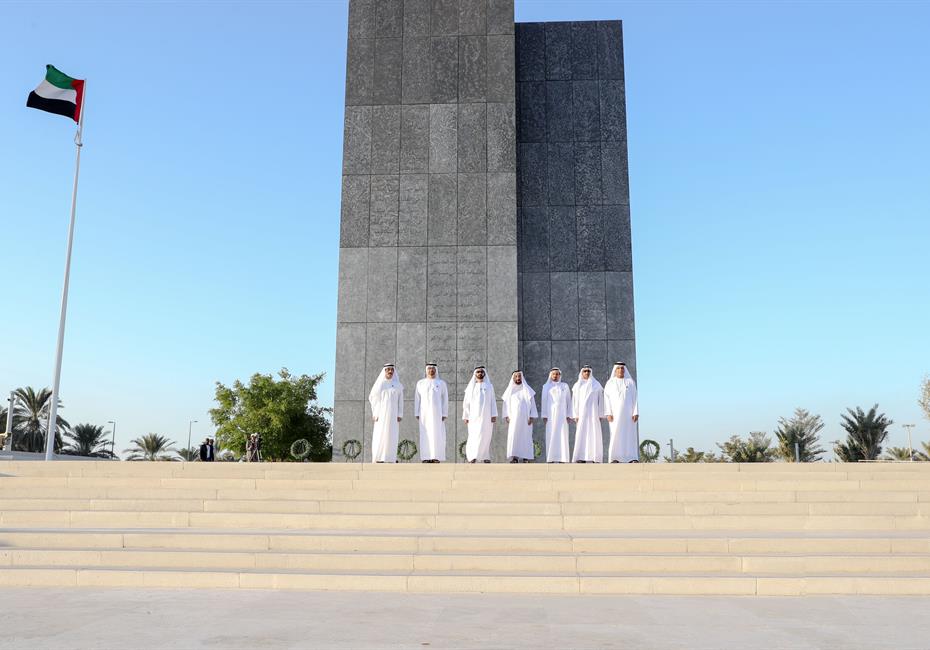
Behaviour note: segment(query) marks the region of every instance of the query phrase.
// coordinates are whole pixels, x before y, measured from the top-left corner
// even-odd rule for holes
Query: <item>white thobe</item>
[[[543,388],[541,401],[542,417],[546,419],[546,444],[547,462],[558,462],[565,463],[570,461],[569,428],[568,418],[573,417],[571,390],[565,382],[547,382]]]
[[[419,452],[421,460],[436,460],[445,461],[446,431],[444,419],[448,416],[448,391],[446,382],[440,378],[433,379],[425,378],[418,381],[415,391],[414,414],[418,419],[419,425]]]
[[[467,390],[463,403],[463,420],[467,420],[467,427],[468,435],[466,445],[466,457],[469,462],[473,460],[481,461],[490,460],[490,448],[493,430],[492,417],[497,417],[497,405],[493,387],[488,381],[480,382],[475,381],[471,389]]]
[[[603,442],[600,418],[603,414],[603,390],[598,382],[592,378],[586,381],[580,381],[573,391],[573,410],[576,420],[576,427],[575,440],[572,458],[573,462],[582,461],[599,463],[603,461]]]
[[[504,419],[509,418],[508,429],[507,449],[506,454],[507,458],[517,457],[516,458],[532,460],[535,456],[532,434],[533,427],[528,423],[528,419],[538,417],[534,394],[526,390],[514,390],[502,400],[502,412]]]
[[[372,438],[372,462],[381,462],[394,463],[397,459],[397,450],[399,435],[399,427],[398,418],[403,418],[403,388],[401,384],[383,383],[379,389],[369,396],[369,400],[373,415],[375,419]]]
[[[638,415],[637,393],[635,383],[628,379],[613,378],[607,382],[604,391],[605,412],[614,419],[609,424],[610,435],[608,453],[608,461],[630,462],[639,459],[638,423],[633,421],[633,417]]]

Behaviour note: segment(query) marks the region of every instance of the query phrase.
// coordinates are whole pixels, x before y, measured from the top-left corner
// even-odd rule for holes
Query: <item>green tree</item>
[[[110,458],[115,457],[111,451],[111,442],[106,437],[103,426],[88,424],[77,424],[69,431],[65,432],[65,436],[68,440],[68,444],[63,449],[64,454],[104,458]]]
[[[331,459],[332,449],[328,416],[332,410],[316,405],[317,387],[323,379],[324,374],[292,376],[286,368],[282,368],[276,380],[273,375],[253,374],[247,386],[237,379],[230,388],[217,381],[215,397],[218,406],[210,411],[212,421],[217,427],[216,438],[222,448],[234,450],[239,455],[245,455],[247,436],[252,433],[259,433],[262,438],[262,455],[264,460],[289,460],[291,443],[302,438],[308,440],[313,450],[308,458],[317,461]]]
[[[927,375],[924,379],[921,385],[920,394],[918,401],[918,403],[927,419],[930,420],[930,375]]]
[[[694,447],[689,447],[684,451],[677,452],[674,460],[671,460],[670,457],[664,457],[665,462],[686,463],[706,463],[721,462],[722,459],[718,458],[713,452],[697,451]]]
[[[132,461],[172,461],[178,459],[176,450],[174,448],[174,441],[169,440],[166,436],[150,433],[132,440],[133,446],[125,450],[124,453],[128,453],[127,460]]]
[[[13,413],[13,449],[20,451],[33,452],[43,452],[45,448],[46,432],[49,414],[51,394],[50,389],[44,388],[37,392],[31,386],[15,390],[16,403]],[[56,414],[56,426],[54,448],[57,454],[62,448],[62,433],[71,427],[61,416]],[[57,408],[63,408],[60,399]]]
[[[841,425],[847,433],[846,442],[837,442],[834,447],[834,452],[839,460],[843,462],[856,462],[862,460],[873,460],[878,459],[882,451],[882,444],[888,436],[888,429],[894,423],[883,414],[877,414],[878,404],[875,404],[868,412],[864,412],[859,406],[854,409],[847,409],[848,414],[842,415]]]
[[[911,453],[908,448],[900,447],[888,447],[885,451],[882,457],[885,460],[907,461],[911,460]],[[918,455],[915,451],[915,457]]]
[[[798,443],[800,462],[813,462],[818,460],[825,451],[819,444],[819,432],[825,427],[820,416],[811,414],[805,409],[797,408],[790,419],[779,418],[779,427],[774,431],[778,444],[776,454],[785,461],[791,462],[795,461],[795,443]]]
[[[751,432],[746,440],[742,439],[737,435],[733,435],[726,443],[718,443],[718,447],[722,450],[723,456],[731,462],[745,463],[756,462],[773,462],[776,452],[771,446],[771,439],[763,432]]]

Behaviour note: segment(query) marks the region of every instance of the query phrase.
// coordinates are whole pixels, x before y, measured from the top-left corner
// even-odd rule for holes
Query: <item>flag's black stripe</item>
[[[33,91],[29,94],[26,105],[29,107],[64,116],[74,119],[76,108],[76,104],[63,100],[54,100],[41,97]]]

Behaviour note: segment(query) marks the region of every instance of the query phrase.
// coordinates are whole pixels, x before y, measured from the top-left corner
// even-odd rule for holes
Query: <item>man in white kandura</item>
[[[603,397],[603,389],[600,383],[593,377],[591,366],[584,366],[579,373],[579,377],[572,390],[573,396],[573,411],[575,415],[576,425],[575,441],[572,460],[580,463],[591,462],[599,463],[603,461],[603,448],[602,431],[600,419],[604,414]]]
[[[550,370],[549,379],[542,388],[541,407],[543,420],[546,426],[546,450],[548,463],[566,463],[570,461],[569,424],[573,416],[572,403],[572,397],[569,386],[561,380],[561,372],[559,368],[555,367]]]
[[[604,400],[610,434],[608,453],[608,459],[610,463],[627,462],[639,462],[638,415],[637,392],[636,385],[624,363],[615,361],[612,371],[612,375],[604,387]]]
[[[448,390],[446,382],[439,378],[437,364],[429,363],[426,367],[426,376],[417,382],[415,390],[414,414],[419,423],[419,438],[420,442],[419,451],[422,462],[427,463],[438,463],[445,460],[446,433],[445,424],[448,414]]]
[[[395,463],[397,459],[397,450],[399,434],[399,423],[403,416],[403,387],[393,364],[388,364],[383,367],[370,392],[369,399],[374,423],[372,439],[372,462],[379,463]]]
[[[484,366],[479,366],[474,369],[472,378],[466,388],[463,403],[463,413],[462,417],[467,427],[466,457],[469,463],[474,463],[480,460],[485,463],[490,463],[490,448],[493,430],[493,425],[497,419],[497,409],[496,398],[492,384],[486,374]]]
[[[508,425],[507,455],[511,463],[524,462],[529,462],[535,458],[532,434],[532,425],[534,420],[538,415],[535,400],[535,391],[528,385],[524,379],[522,371],[518,370],[513,373],[507,388],[502,396],[502,414]]]

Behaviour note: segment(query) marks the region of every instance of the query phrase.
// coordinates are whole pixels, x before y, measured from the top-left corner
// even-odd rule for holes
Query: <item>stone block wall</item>
[[[576,381],[580,365],[589,364],[602,384],[607,381],[613,360],[623,360],[635,371],[636,366],[626,119],[621,21],[593,22],[523,23],[516,25],[516,72],[519,276],[520,290],[520,342],[522,363],[531,384],[539,391],[551,366],[560,366],[569,385]],[[539,425],[533,435],[542,441],[544,432]]]
[[[456,442],[466,439],[460,416],[461,396],[475,364],[486,363],[499,395],[519,357],[516,196],[515,70],[513,0],[350,0],[346,82],[335,388],[334,457],[339,461],[343,442],[351,437],[364,442],[364,460],[370,460],[371,418],[366,396],[382,364],[395,361],[405,388],[406,403],[400,438],[419,439],[413,412],[413,390],[426,362],[437,362],[450,390],[447,457],[454,460]],[[495,460],[503,460],[506,437],[499,426],[492,450]]]

